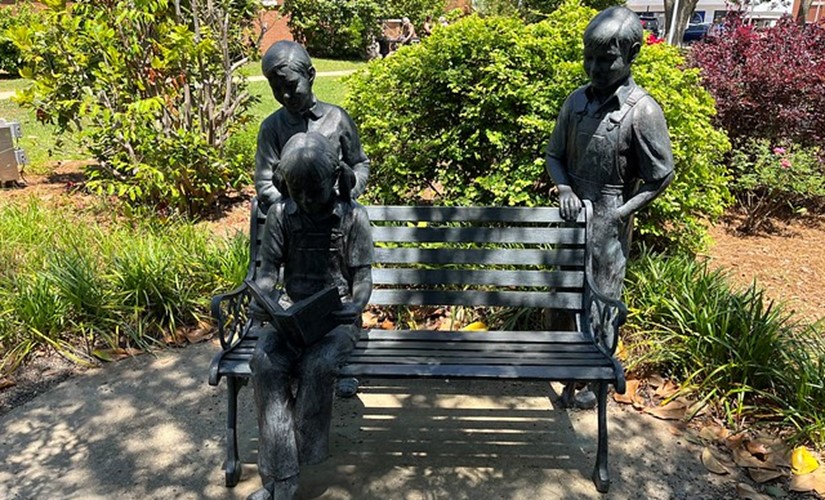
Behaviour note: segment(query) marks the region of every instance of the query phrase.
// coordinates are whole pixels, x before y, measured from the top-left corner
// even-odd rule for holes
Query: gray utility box
[[[23,150],[16,146],[18,139],[22,136],[20,124],[17,122],[10,122],[0,119],[0,183],[15,182],[20,179],[19,166],[29,163]]]

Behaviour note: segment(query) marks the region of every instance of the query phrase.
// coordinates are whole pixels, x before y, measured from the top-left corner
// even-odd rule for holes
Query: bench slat
[[[467,351],[496,352],[506,351],[521,352],[597,352],[592,342],[588,344],[564,344],[560,345],[555,343],[507,343],[503,342],[491,343],[480,341],[475,342],[463,340],[451,341],[415,341],[383,340],[379,341],[371,340],[359,340],[356,346],[357,349],[413,349],[435,351],[447,349]]]
[[[378,305],[427,305],[434,306],[441,305],[523,307],[533,307],[578,310],[582,310],[582,294],[571,292],[557,292],[553,290],[536,292],[516,291],[493,291],[489,292],[476,290],[454,291],[412,290],[404,289],[378,289],[373,291],[370,303]]]
[[[585,381],[598,380],[614,381],[616,377],[611,367],[591,366],[584,367],[568,366],[549,366],[545,367],[527,366],[512,366],[434,365],[403,365],[381,364],[349,364],[342,367],[341,376],[407,377],[461,378],[522,379],[545,380],[581,380]]]
[[[347,362],[362,364],[401,364],[405,365],[426,364],[484,365],[548,366],[613,366],[608,359],[588,358],[580,358],[576,359],[551,357],[547,358],[507,358],[485,357],[445,356],[363,356],[355,355]]]
[[[536,222],[559,223],[565,221],[560,217],[558,208],[544,207],[443,207],[421,206],[366,206],[367,213],[371,221],[414,221],[443,222],[466,221],[507,222]],[[584,222],[584,210],[577,217],[577,222]]]
[[[537,228],[515,227],[499,228],[477,227],[450,227],[444,228],[381,226],[373,226],[372,233],[374,242],[457,243],[479,243],[514,244],[552,244],[581,245],[585,242],[584,228]]]
[[[372,271],[373,283],[377,285],[437,285],[441,284],[450,285],[479,285],[572,288],[582,288],[584,284],[584,273],[580,271],[544,271],[522,270],[484,270],[452,269],[421,269],[399,268],[377,268]]]
[[[556,350],[545,352],[539,351],[525,350],[514,351],[510,350],[478,351],[445,347],[435,350],[430,349],[384,348],[372,345],[368,348],[357,347],[352,355],[365,359],[371,357],[392,357],[397,356],[402,357],[406,356],[419,357],[477,357],[511,359],[529,358],[536,359],[546,359],[550,357],[562,359],[578,359],[591,358],[595,356],[602,356],[601,353],[592,351]]]
[[[444,331],[422,330],[393,330],[373,329],[362,332],[361,341],[372,340],[428,341],[478,341],[488,343],[502,342],[576,344],[583,343],[592,345],[592,341],[580,332],[556,331],[508,331],[504,330],[494,331]]]
[[[584,248],[568,249],[508,249],[504,251],[500,249],[461,249],[449,248],[433,249],[411,248],[384,248],[378,247],[374,249],[375,263],[422,264],[492,265],[551,266],[583,267],[585,252]]]

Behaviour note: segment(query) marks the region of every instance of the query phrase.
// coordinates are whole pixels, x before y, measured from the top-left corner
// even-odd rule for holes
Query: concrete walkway
[[[218,346],[208,343],[129,359],[77,376],[0,418],[0,499],[242,499],[260,486],[255,467],[257,441],[249,388],[241,390],[240,445],[244,471],[240,484],[232,490],[223,486],[225,382],[218,389],[206,385],[207,367]],[[303,469],[301,498],[359,499],[557,499],[600,498],[590,480],[596,444],[595,412],[552,410],[548,384],[471,381],[395,381],[369,380],[357,398],[335,401],[331,457],[324,464]],[[727,498],[735,496],[732,484],[706,472],[698,460],[699,448],[667,430],[670,425],[610,404],[610,466],[613,482],[608,499]]]
[[[316,77],[340,77],[345,76],[351,74],[355,72],[355,70],[342,70],[338,71],[334,71],[322,72],[317,73]],[[15,91],[6,91],[4,92],[0,92],[0,100],[7,100],[11,98],[15,93]],[[248,78],[249,82],[265,81],[265,77],[261,75],[256,75]]]

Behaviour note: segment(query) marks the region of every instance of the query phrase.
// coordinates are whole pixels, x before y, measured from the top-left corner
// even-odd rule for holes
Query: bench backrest
[[[377,305],[438,305],[536,307],[575,310],[583,310],[587,264],[587,219],[591,209],[588,204],[575,222],[566,222],[560,217],[558,208],[489,207],[374,206],[366,206],[373,229],[375,265],[373,271],[374,289],[370,302]],[[253,201],[253,210],[258,214],[251,226],[252,250],[250,273],[252,277],[260,264],[259,250],[265,219]]]

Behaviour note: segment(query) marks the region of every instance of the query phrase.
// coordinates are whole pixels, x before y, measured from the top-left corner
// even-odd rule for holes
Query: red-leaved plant
[[[749,139],[767,139],[775,144],[792,142],[805,146],[820,144],[825,137],[825,27],[813,24],[799,25],[789,17],[781,18],[774,27],[760,29],[746,23],[740,13],[731,13],[721,30],[693,46],[689,58],[689,64],[701,69],[703,84],[716,99],[719,123],[728,133],[735,145],[742,144]]]

